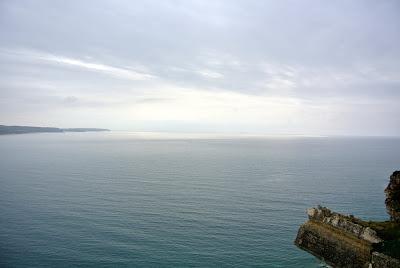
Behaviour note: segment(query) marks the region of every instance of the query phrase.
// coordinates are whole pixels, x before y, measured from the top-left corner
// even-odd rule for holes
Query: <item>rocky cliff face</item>
[[[400,171],[396,171],[390,176],[390,180],[389,184],[385,190],[386,196],[385,205],[386,203],[387,211],[391,218],[391,220],[400,223]]]
[[[388,186],[385,191],[387,197],[385,202],[392,221],[380,222],[365,222],[352,216],[343,215],[332,211],[324,207],[311,208],[307,210],[308,217],[308,221],[300,227],[295,242],[298,247],[309,252],[334,267],[364,268],[400,268],[400,227],[400,171],[396,171],[392,175]]]
[[[377,252],[373,252],[372,255],[371,263],[371,267],[390,268],[399,268],[400,266],[400,261],[397,259],[393,258],[381,253]]]
[[[324,223],[332,227],[356,237],[357,238],[364,240],[370,243],[379,243],[383,241],[377,234],[375,231],[368,227],[363,226],[357,223],[355,218],[351,216],[347,216],[337,213],[333,212],[326,208],[322,207],[312,208],[307,210],[309,220],[316,222]]]
[[[343,215],[333,212],[326,208],[320,207],[316,208],[312,208],[307,211],[309,218],[308,222],[302,225],[299,230],[295,242],[296,245],[305,250],[322,259],[327,263],[335,267],[369,267],[371,260],[371,254],[374,243],[379,243],[383,240],[373,230],[368,227],[364,227],[358,224],[353,222],[351,217]]]

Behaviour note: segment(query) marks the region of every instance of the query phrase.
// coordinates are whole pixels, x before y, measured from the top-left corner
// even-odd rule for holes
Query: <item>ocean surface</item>
[[[0,136],[0,267],[317,267],[322,265],[317,259],[295,247],[293,243],[299,226],[306,221],[306,208],[320,204],[337,211],[372,220],[388,219],[384,204],[384,189],[392,172],[400,167],[400,138],[254,137],[229,138],[152,136],[112,132],[107,133],[65,133],[12,135]]]

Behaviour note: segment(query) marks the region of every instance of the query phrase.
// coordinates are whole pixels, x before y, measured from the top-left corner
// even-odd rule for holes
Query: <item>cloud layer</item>
[[[332,2],[308,1],[116,1],[1,1],[0,7],[0,123],[7,124],[49,125],[64,127],[108,127],[114,129],[141,131],[218,132],[272,134],[349,135],[400,135],[400,53],[398,46],[400,39],[400,6],[397,1],[338,1]]]

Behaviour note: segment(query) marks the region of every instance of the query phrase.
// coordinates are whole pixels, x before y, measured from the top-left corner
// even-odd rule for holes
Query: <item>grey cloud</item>
[[[301,65],[314,68],[329,67],[337,70],[348,69],[356,63],[359,65],[386,62],[382,65],[395,65],[395,70],[399,68],[399,52],[397,48],[399,32],[399,19],[397,14],[400,8],[396,1],[387,1],[383,3],[363,1],[340,1],[333,3],[286,1],[148,1],[83,1],[40,1],[26,1],[20,2],[4,1],[2,11],[2,31],[1,44],[8,47],[27,47],[53,54],[62,59],[71,59],[78,63],[89,56],[110,66],[143,65],[162,78],[186,85],[193,84],[208,88],[225,88],[229,90],[256,92],[261,90],[255,86],[266,76],[257,68],[261,61],[273,64]],[[170,70],[174,66],[190,71],[178,73]],[[232,56],[231,64],[227,64],[226,55]],[[213,80],[217,76],[224,79]]]
[[[28,99],[42,99],[41,103],[51,102],[54,95],[62,101],[73,95],[77,100],[63,103],[72,106],[96,106],[97,102],[121,105],[129,101],[135,104],[168,101],[162,97],[141,97],[139,92],[147,92],[164,85],[176,85],[182,89],[193,88],[210,91],[228,91],[257,96],[275,96],[293,98],[305,103],[319,104],[339,99],[344,103],[375,103],[383,106],[387,103],[398,102],[400,97],[400,14],[400,5],[398,1],[301,1],[289,0],[283,1],[231,0],[203,1],[198,0],[136,1],[124,0],[112,1],[102,0],[90,1],[32,0],[16,1],[6,0],[0,3],[0,99],[22,104]],[[103,100],[108,93],[111,100]],[[389,116],[387,122],[393,119]]]

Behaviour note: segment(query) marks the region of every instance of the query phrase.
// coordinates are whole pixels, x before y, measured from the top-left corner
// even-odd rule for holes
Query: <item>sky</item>
[[[278,135],[282,134],[325,135],[400,136],[400,2],[396,0],[376,1],[320,1],[198,0],[157,0],[153,1],[111,0],[64,1],[58,0],[0,0],[0,124],[66,127],[98,127],[129,131],[225,133]]]

